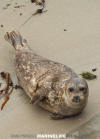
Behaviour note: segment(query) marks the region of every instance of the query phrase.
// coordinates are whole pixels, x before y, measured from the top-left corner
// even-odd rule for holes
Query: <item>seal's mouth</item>
[[[73,97],[69,97],[68,95],[67,104],[73,107],[80,107],[85,104],[86,98],[84,96],[78,95],[74,95]]]
[[[73,100],[69,101],[68,106],[74,109],[78,109],[82,107],[85,107],[83,106],[87,103],[86,102],[85,100],[78,99],[80,100],[74,100],[74,103]]]

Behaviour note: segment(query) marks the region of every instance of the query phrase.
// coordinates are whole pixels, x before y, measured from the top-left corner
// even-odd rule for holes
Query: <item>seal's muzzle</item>
[[[80,97],[78,96],[74,96],[72,101],[75,102],[80,102]]]

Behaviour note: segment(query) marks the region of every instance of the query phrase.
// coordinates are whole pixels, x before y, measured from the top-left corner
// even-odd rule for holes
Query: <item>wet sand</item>
[[[14,68],[13,61],[13,57],[14,49],[4,39],[4,35],[6,31],[10,31],[16,29],[20,31],[23,36],[27,39],[29,44],[34,51],[39,54],[43,56],[58,62],[63,63],[71,67],[78,74],[84,71],[91,71],[93,67],[98,69],[95,73],[97,75],[97,79],[92,81],[88,81],[90,93],[88,105],[85,109],[82,114],[76,117],[57,121],[50,120],[50,113],[37,106],[29,104],[29,98],[25,94],[25,93],[19,90],[13,92],[9,101],[3,110],[0,114],[0,138],[5,139],[10,139],[16,138],[12,135],[35,135],[41,133],[56,133],[58,134],[67,133],[77,128],[81,125],[85,123],[90,119],[96,115],[100,110],[100,14],[100,0],[83,0],[85,1],[79,0],[62,0],[46,0],[46,8],[48,11],[40,15],[33,16],[27,23],[23,25],[23,24],[39,7],[33,4],[28,0],[0,0],[0,61],[0,71],[9,71],[15,84],[17,80]],[[20,5],[25,5],[20,8],[14,8],[15,4]],[[11,4],[7,8],[6,4]],[[26,138],[24,137],[18,137],[21,138]],[[20,17],[20,12],[22,14]],[[66,29],[66,31],[63,30]]]

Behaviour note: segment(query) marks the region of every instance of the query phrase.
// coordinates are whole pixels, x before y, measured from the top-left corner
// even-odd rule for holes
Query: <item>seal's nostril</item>
[[[73,97],[77,100],[79,99],[79,96],[77,96]]]
[[[76,101],[77,101],[81,98],[78,96],[74,96],[73,100]]]

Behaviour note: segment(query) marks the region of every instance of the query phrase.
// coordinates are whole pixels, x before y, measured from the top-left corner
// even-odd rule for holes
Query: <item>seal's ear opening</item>
[[[27,42],[26,40],[22,38],[21,34],[17,31],[13,31],[11,32],[6,32],[6,34],[4,36],[5,40],[8,41],[12,46],[13,44],[13,47],[17,50],[19,50],[23,48],[24,46],[24,48],[27,47],[28,47]]]

